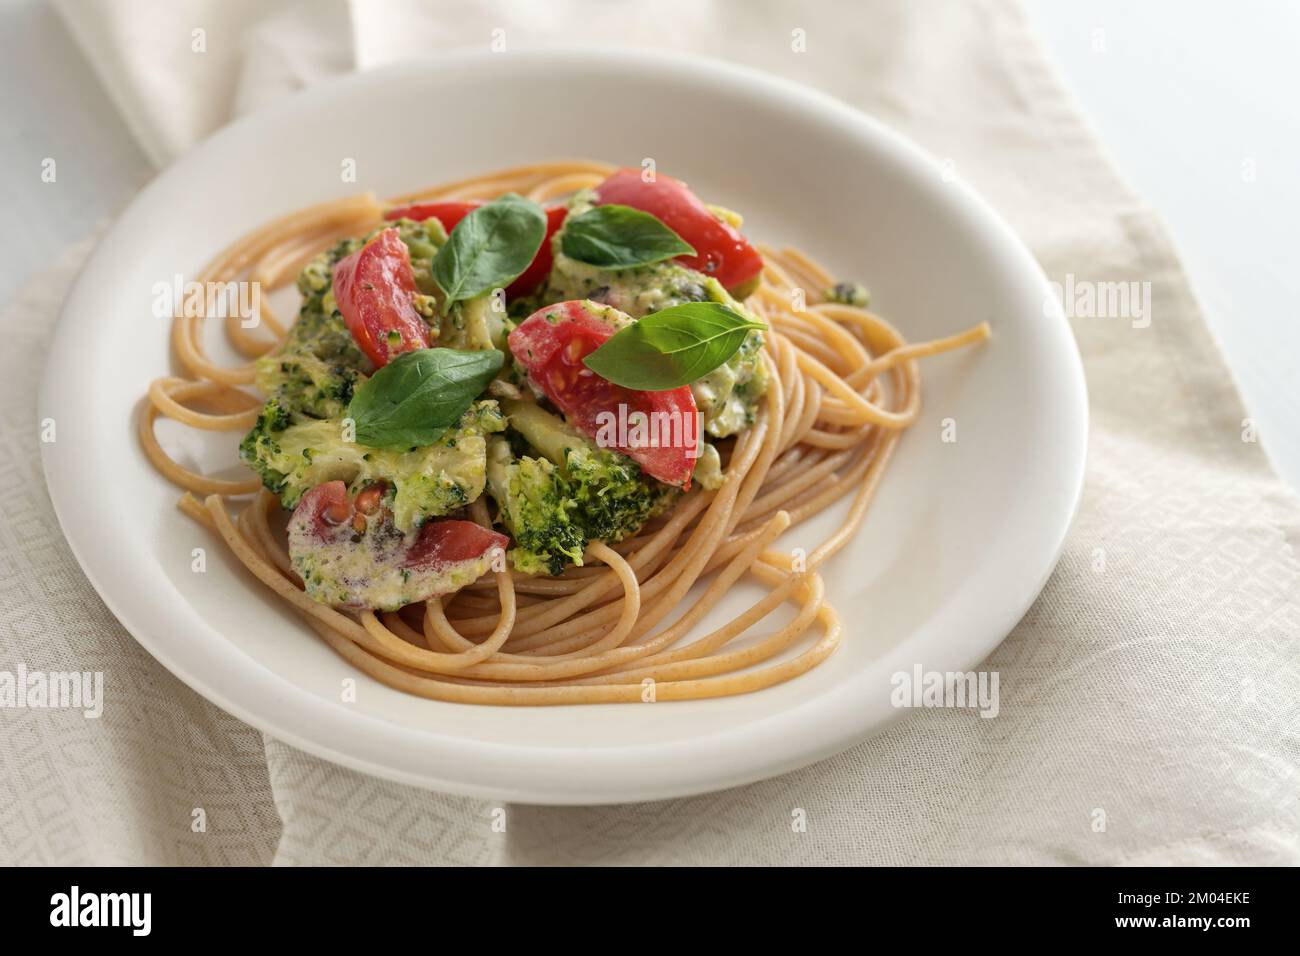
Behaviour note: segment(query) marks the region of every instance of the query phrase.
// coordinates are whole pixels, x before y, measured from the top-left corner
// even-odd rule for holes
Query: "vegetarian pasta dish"
[[[302,616],[335,651],[360,670],[400,690],[438,700],[494,704],[557,704],[702,698],[749,692],[796,677],[830,656],[843,634],[818,569],[856,534],[900,436],[919,414],[918,358],[987,339],[986,323],[935,341],[911,344],[869,308],[866,288],[834,278],[798,249],[767,249],[746,239],[739,214],[701,201],[685,184],[652,168],[618,169],[596,162],[562,162],[498,171],[381,203],[368,194],[315,206],[266,225],[224,251],[200,278],[205,283],[247,282],[266,292],[296,281],[301,302],[295,322],[283,323],[263,302],[255,324],[225,315],[225,334],[248,362],[231,367],[215,363],[203,346],[204,315],[180,309],[172,325],[173,348],[186,375],[153,381],[140,418],[140,439],[153,465],[182,489],[181,510],[214,531],[255,577]],[[170,458],[154,434],[159,415],[202,430],[240,432],[239,457],[252,474],[234,479],[201,475]],[[787,552],[773,546],[780,534],[844,498],[848,514],[830,538]],[[763,594],[732,620],[699,635],[697,625],[742,578],[761,584]],[[756,637],[755,627],[785,604],[784,623]]]

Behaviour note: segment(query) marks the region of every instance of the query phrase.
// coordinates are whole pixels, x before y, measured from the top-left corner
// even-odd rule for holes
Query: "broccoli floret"
[[[589,540],[617,541],[635,534],[647,521],[675,501],[680,491],[646,476],[633,460],[615,451],[597,447],[561,420],[531,402],[506,402],[511,426],[540,457],[525,454],[517,456],[506,438],[493,438],[489,449],[488,490],[498,505],[498,519],[516,540],[510,559],[521,572],[560,574],[568,564],[580,565]]]
[[[321,313],[304,313],[292,329],[286,346],[276,353],[259,360],[256,383],[260,390],[298,418],[328,419],[342,416],[357,386],[367,378],[373,367],[355,345],[339,318],[337,325]]]
[[[273,493],[279,495],[284,491],[284,475],[265,466],[267,462],[277,459],[282,453],[279,441],[280,435],[292,425],[291,414],[280,405],[276,399],[272,398],[266,402],[254,426],[242,439],[239,448],[240,457],[262,477],[264,486]]]
[[[587,541],[582,529],[573,519],[574,502],[568,498],[563,478],[554,464],[547,459],[528,456],[514,457],[507,439],[495,436],[488,442],[487,487],[499,508],[498,519],[510,532],[517,545],[508,552],[514,566],[523,573],[559,575],[569,563],[581,564]]]
[[[870,301],[870,293],[866,286],[860,283],[848,281],[842,281],[826,289],[824,293],[826,297],[830,302],[853,306],[860,308],[866,308]]]
[[[375,448],[349,441],[343,420],[311,420],[293,423],[273,398],[239,447],[242,459],[261,476],[265,486],[280,497],[283,507],[293,509],[304,492],[328,480],[344,480],[354,492],[378,480],[387,483],[386,504],[392,509],[394,523],[400,531],[408,531],[427,518],[449,513],[473,501],[482,493],[486,478],[486,434],[503,431],[507,424],[495,400],[477,401],[458,422],[431,445],[404,451]]]
[[[677,490],[644,475],[638,465],[631,459],[615,451],[585,445],[567,449],[563,470],[567,479],[569,496],[575,502],[578,519],[589,540],[618,541],[634,534],[669,501],[676,498]]]
[[[321,294],[306,294],[298,317],[280,348],[258,360],[256,385],[268,397],[299,418],[325,419],[341,417],[356,387],[374,371],[374,366],[356,345],[341,315],[333,307],[332,293],[327,287]],[[300,288],[308,281],[319,258],[300,277]],[[328,311],[322,303],[326,297],[329,303]],[[323,281],[328,282],[328,266]]]

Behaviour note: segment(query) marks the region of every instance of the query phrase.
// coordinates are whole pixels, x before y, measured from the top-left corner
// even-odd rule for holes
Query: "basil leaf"
[[[501,368],[505,356],[498,350],[465,351],[448,348],[430,348],[401,353],[357,388],[348,406],[348,415],[355,423],[356,442],[369,446],[402,450],[432,444],[447,428],[456,423]]]
[[[560,246],[566,256],[588,264],[608,269],[639,267],[683,255],[694,255],[696,250],[670,228],[652,214],[623,205],[608,204],[596,206],[565,223]]]
[[[697,381],[730,359],[741,346],[750,330],[762,330],[767,328],[720,303],[703,302],[682,304],[650,314],[619,331],[584,359],[584,364],[606,380],[628,388],[644,391],[670,390]]]
[[[495,288],[505,286],[524,272],[532,261],[546,235],[547,216],[538,204],[511,193],[473,210],[458,222],[432,261],[431,275],[445,294],[444,310],[455,302],[476,297]]]

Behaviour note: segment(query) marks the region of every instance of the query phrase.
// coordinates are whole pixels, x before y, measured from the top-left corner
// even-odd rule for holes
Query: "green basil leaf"
[[[670,228],[652,214],[623,205],[608,204],[597,206],[567,221],[562,232],[561,249],[567,257],[605,269],[631,268],[650,264],[683,255],[694,255],[696,250]]]
[[[584,364],[606,380],[628,388],[644,391],[670,390],[697,381],[730,359],[741,346],[750,330],[762,330],[766,327],[719,303],[702,302],[682,304],[650,314],[619,331],[584,359]]]
[[[547,216],[538,204],[511,193],[473,210],[458,222],[432,261],[431,275],[445,294],[444,309],[455,302],[469,299],[510,283],[527,269],[546,236]]]
[[[449,427],[456,423],[502,367],[504,354],[496,350],[465,351],[448,348],[430,348],[401,353],[357,388],[348,406],[348,416],[354,420],[356,442],[373,447],[402,450],[432,444]]]

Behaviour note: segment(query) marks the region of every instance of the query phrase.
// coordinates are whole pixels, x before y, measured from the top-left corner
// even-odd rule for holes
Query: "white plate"
[[[1055,563],[1080,493],[1086,437],[1086,395],[1076,347],[1035,261],[988,206],[903,138],[835,100],[801,87],[710,61],[640,53],[570,51],[454,55],[350,77],[311,90],[227,128],[169,169],[140,194],[99,246],[67,301],[49,358],[40,413],[57,421],[57,442],[43,446],[49,490],[74,552],[106,603],[149,652],[204,697],[279,739],[352,768],[439,790],[532,802],[597,803],[659,798],[719,789],[781,773],[847,748],[901,715],[889,704],[890,675],[918,663],[930,670],[970,669],[1004,638],[1034,599]],[[986,346],[925,361],[922,418],[903,440],[865,527],[826,570],[828,592],[847,623],[846,641],[832,658],[805,676],[753,695],[697,702],[524,709],[455,705],[403,695],[355,673],[227,555],[215,539],[175,511],[176,490],[150,468],[133,435],[136,407],[148,381],[173,369],[165,323],[151,314],[154,283],[192,275],[229,241],[278,214],[368,188],[382,197],[497,167],[581,155],[634,166],[647,156],[708,199],[743,211],[751,236],[805,247],[842,276],[868,282],[875,306],[914,339],[940,336],[987,318],[996,334]],[[207,468],[233,461],[235,436],[217,444],[165,427],[163,438],[182,458]],[[820,540],[840,519],[837,511],[789,534],[787,544]],[[341,681],[357,678],[357,702],[341,701]],[[192,572],[192,548],[206,548],[207,572]],[[957,442],[941,442],[942,421],[956,420]],[[357,183],[343,183],[340,170],[355,159]]]

